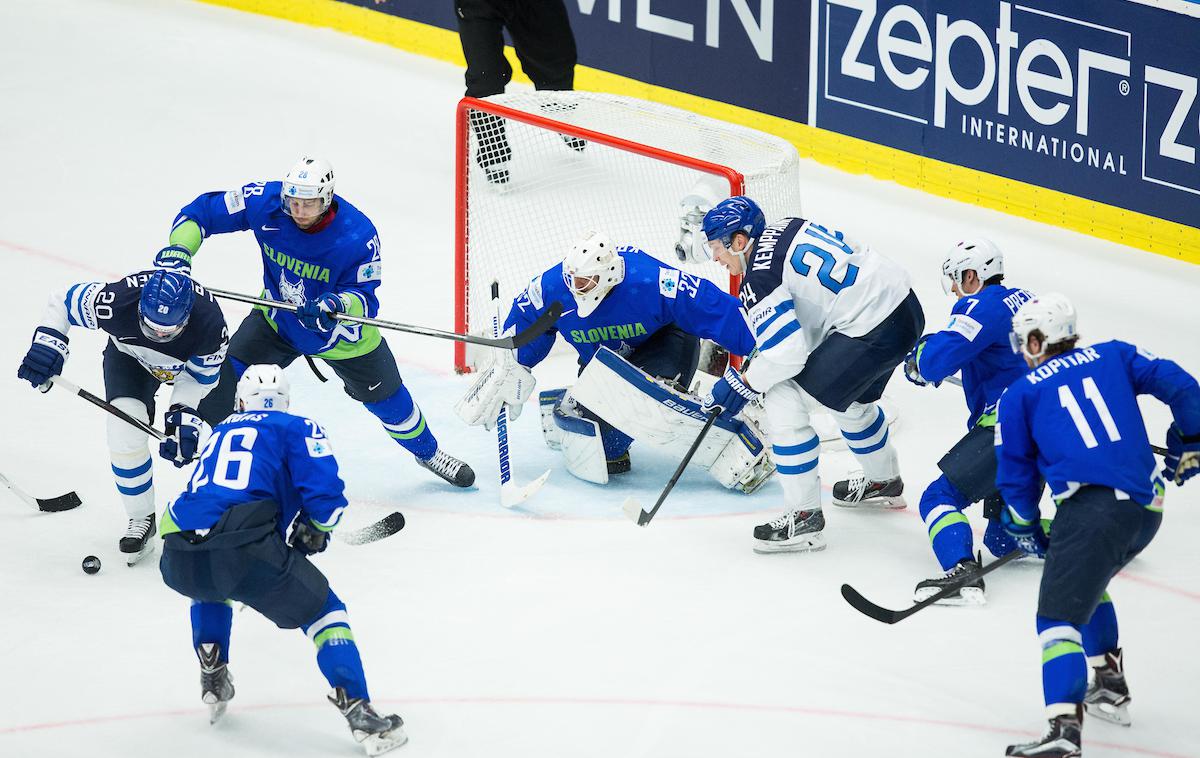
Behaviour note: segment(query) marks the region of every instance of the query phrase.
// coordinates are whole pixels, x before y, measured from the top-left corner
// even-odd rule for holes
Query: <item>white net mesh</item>
[[[502,310],[532,279],[562,259],[574,241],[593,229],[607,234],[617,245],[633,245],[670,264],[729,287],[729,276],[717,263],[681,263],[674,250],[680,235],[680,200],[702,187],[719,201],[733,192],[728,179],[707,169],[638,154],[627,147],[610,146],[577,138],[575,127],[730,168],[744,176],[745,193],[760,203],[768,220],[801,213],[796,149],[782,139],[671,107],[630,98],[597,93],[529,91],[493,96],[487,101],[566,124],[559,130],[520,122],[470,108],[466,175],[458,178],[463,213],[459,235],[465,235],[466,286],[458,282],[455,296],[466,305],[467,330],[479,335],[491,332],[490,283],[499,280]],[[472,351],[467,350],[465,365],[474,364]]]

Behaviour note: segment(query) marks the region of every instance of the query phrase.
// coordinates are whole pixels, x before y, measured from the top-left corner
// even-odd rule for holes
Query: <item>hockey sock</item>
[[[1110,597],[1107,592],[1103,596],[1101,602],[1088,622],[1081,629],[1084,650],[1089,659],[1099,658],[1102,666],[1104,654],[1116,650],[1119,645],[1119,633],[1117,618],[1114,606]]]
[[[317,665],[331,686],[344,688],[350,698],[370,699],[362,663],[350,626],[345,604],[330,589],[324,606],[312,622],[301,628],[317,648]]]
[[[220,662],[227,663],[229,659],[229,652],[232,618],[232,606],[228,603],[218,603],[194,601],[190,610],[193,642],[193,649],[197,649],[201,643],[218,643],[220,647]]]
[[[1047,718],[1075,712],[1075,707],[1083,701],[1087,685],[1087,663],[1082,645],[1081,632],[1077,627],[1066,622],[1053,620],[1039,615],[1037,619],[1037,628],[1042,649],[1042,675]]]
[[[144,518],[154,512],[154,499],[152,459],[147,446],[147,435],[117,417],[109,417],[107,424],[107,440],[109,445],[111,466],[117,488],[128,516],[132,519]],[[142,401],[126,397],[119,397],[112,400],[113,406],[146,423],[149,419],[147,407]]]
[[[426,460],[432,457],[438,449],[438,444],[420,409],[415,403],[405,385],[401,384],[400,388],[390,397],[375,403],[364,403],[365,407],[380,420],[386,432],[399,444],[419,459]]]
[[[898,476],[898,463],[895,452],[888,442],[888,428],[883,410],[874,404],[853,403],[845,412],[830,411],[830,415],[835,419],[850,451],[855,455],[869,481],[888,481]]]
[[[943,570],[947,571],[965,559],[973,557],[973,535],[967,518],[960,510],[968,504],[965,499],[943,474],[925,489],[920,502],[920,513],[924,521],[933,550]]]

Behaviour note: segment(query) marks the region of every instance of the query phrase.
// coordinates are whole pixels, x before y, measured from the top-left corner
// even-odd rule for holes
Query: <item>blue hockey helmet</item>
[[[757,240],[766,227],[765,217],[759,206],[747,196],[734,196],[721,201],[705,214],[701,225],[706,237],[709,241],[719,241],[727,247],[732,248],[732,235],[738,231],[747,234],[751,241]]]
[[[142,333],[149,339],[156,342],[167,342],[173,340],[181,333],[189,318],[194,301],[193,283],[190,277],[175,271],[155,270],[142,288],[139,304],[140,325]]]

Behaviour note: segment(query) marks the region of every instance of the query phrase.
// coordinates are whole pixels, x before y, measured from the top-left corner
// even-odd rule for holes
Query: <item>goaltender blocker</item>
[[[539,396],[547,445],[564,453],[569,471],[587,481],[604,484],[610,475],[630,470],[629,446],[637,438],[684,454],[705,422],[698,398],[686,392],[698,367],[701,336],[713,341],[735,355],[749,354],[755,344],[735,299],[712,283],[664,264],[631,245],[616,247],[606,236],[592,232],[574,245],[563,261],[541,274],[514,301],[504,325],[506,333],[530,326],[552,302],[573,300],[576,308],[565,311],[552,331],[516,351],[503,351],[482,373],[455,409],[467,424],[491,427],[502,404],[509,406],[514,419],[536,386],[530,369],[546,357],[559,334],[579,353],[580,379],[572,388],[544,391]],[[775,470],[755,423],[743,418],[725,417],[715,425],[692,461],[709,471],[723,486],[751,492]]]

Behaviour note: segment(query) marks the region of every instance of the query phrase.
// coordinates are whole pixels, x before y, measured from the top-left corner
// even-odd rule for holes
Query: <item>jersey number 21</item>
[[[801,243],[794,247],[790,259],[793,269],[802,276],[809,276],[813,267],[805,259],[810,254],[820,261],[820,265],[816,276],[821,285],[835,294],[854,284],[860,268],[848,262],[841,282],[833,277],[833,271],[838,262],[838,255],[850,256],[854,254],[854,250],[844,242],[844,234],[839,231],[831,231],[821,226],[810,222],[805,229],[805,234],[818,240],[821,244]]]

